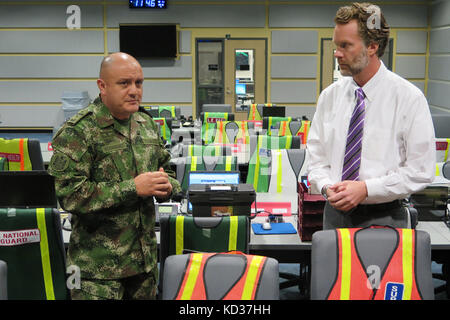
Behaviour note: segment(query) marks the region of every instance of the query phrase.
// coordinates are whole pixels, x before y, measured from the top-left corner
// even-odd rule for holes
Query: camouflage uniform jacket
[[[48,170],[55,179],[56,192],[61,207],[72,214],[72,230],[69,244],[67,266],[75,265],[81,268],[81,278],[106,279],[115,279],[127,277],[157,268],[157,243],[154,229],[155,221],[154,197],[141,198],[137,196],[134,178],[139,174],[149,171],[157,171],[161,166],[167,172],[175,194],[181,190],[179,184],[169,166],[170,154],[163,148],[158,127],[146,112],[136,112],[130,118],[129,130],[124,131],[98,97],[93,103],[66,122],[55,135],[52,144],[54,151]]]

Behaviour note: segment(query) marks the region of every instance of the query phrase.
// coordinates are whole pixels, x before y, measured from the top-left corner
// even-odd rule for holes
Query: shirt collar
[[[362,88],[366,98],[369,102],[372,101],[373,98],[378,87],[382,80],[383,76],[387,69],[386,68],[383,62],[380,59],[380,65],[378,70],[375,74]],[[357,83],[353,80],[352,81],[352,86],[353,93],[352,93],[355,97],[355,95],[354,91],[359,87]]]
[[[97,119],[98,123],[101,128],[105,128],[106,127],[114,124],[114,118],[107,107],[106,106],[102,101],[100,96],[93,101],[93,102],[96,106],[94,109],[94,113]],[[140,122],[144,122],[147,120],[138,112],[135,113],[130,116],[130,120],[134,120]]]

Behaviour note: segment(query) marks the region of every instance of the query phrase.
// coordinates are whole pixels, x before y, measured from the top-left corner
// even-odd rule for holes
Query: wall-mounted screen
[[[176,58],[178,53],[177,29],[175,24],[166,25],[164,24],[145,24],[141,25],[120,25],[119,33],[120,45],[120,51],[127,53],[137,58],[151,58],[155,57],[160,58]]]

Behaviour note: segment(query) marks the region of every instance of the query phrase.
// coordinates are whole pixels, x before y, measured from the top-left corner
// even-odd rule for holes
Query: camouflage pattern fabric
[[[124,126],[114,119],[105,105],[97,98],[94,102],[67,121],[55,135],[52,142],[54,153],[49,165],[48,171],[55,179],[56,193],[61,207],[72,214],[72,231],[68,251],[67,266],[76,265],[81,269],[81,278],[112,280],[133,276],[137,274],[150,272],[157,267],[157,243],[154,229],[155,221],[154,197],[141,198],[137,196],[134,178],[139,174],[150,171],[157,171],[161,166],[168,174],[173,190],[172,195],[181,191],[180,186],[169,166],[170,155],[163,147],[158,128],[150,116],[144,112],[136,112],[130,117],[129,126]]]

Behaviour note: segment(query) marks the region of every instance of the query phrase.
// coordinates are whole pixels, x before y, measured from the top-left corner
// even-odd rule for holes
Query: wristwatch
[[[327,191],[328,187],[332,186],[329,184],[327,184],[323,186],[321,190],[321,193],[322,195],[325,199],[326,200],[328,199],[327,195]]]

